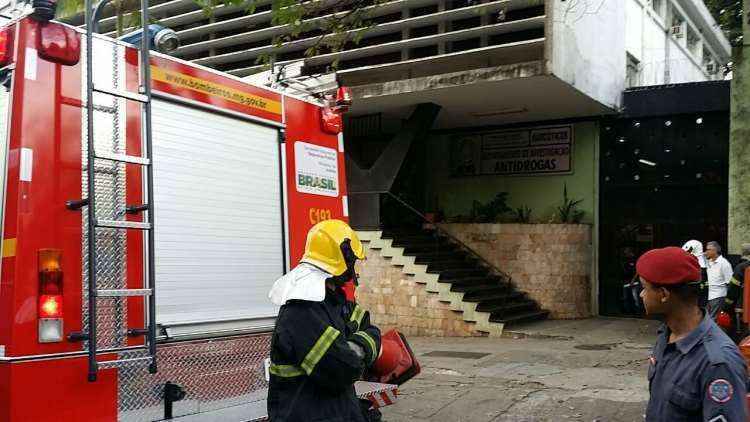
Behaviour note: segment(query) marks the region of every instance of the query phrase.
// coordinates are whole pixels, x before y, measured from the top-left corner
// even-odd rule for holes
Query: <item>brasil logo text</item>
[[[336,182],[332,179],[322,177],[318,177],[303,175],[299,174],[298,177],[298,185],[302,187],[316,188],[325,190],[336,191]]]

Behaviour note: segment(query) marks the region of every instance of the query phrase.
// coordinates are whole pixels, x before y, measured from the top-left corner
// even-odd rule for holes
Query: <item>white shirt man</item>
[[[726,297],[727,285],[731,279],[732,275],[732,268],[730,263],[722,256],[718,256],[715,260],[710,260],[707,272],[708,272],[708,285],[709,287],[708,298],[709,300]]]
[[[727,286],[731,280],[733,273],[732,265],[721,255],[721,248],[717,242],[708,242],[706,250],[706,256],[708,259],[708,266],[707,270],[708,280],[708,310],[712,317],[715,317],[722,305],[727,292]]]

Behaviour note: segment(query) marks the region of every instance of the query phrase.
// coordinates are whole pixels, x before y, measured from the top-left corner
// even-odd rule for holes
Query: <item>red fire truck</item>
[[[2,182],[2,265],[0,269],[0,422],[41,421],[149,421],[167,419],[241,421],[263,416],[266,382],[263,362],[268,355],[270,334],[278,310],[266,298],[271,284],[301,258],[308,228],[322,219],[348,217],[341,116],[327,106],[247,83],[228,75],[32,15],[14,18],[0,29],[0,178]],[[395,399],[392,386],[362,383],[359,390],[385,405]]]

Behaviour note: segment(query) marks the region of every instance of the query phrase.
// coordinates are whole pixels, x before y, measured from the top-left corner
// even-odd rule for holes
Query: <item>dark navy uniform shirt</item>
[[[705,316],[699,326],[685,337],[674,343],[669,343],[670,331],[665,324],[659,331],[659,335],[651,357],[648,376],[649,380],[650,398],[647,409],[646,420],[652,422],[704,421],[709,422],[746,422],[746,400],[747,372],[745,363],[737,347],[709,316]]]

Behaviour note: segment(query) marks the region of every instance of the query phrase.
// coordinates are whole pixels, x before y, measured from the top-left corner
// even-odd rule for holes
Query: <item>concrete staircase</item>
[[[404,273],[413,276],[416,282],[425,285],[426,291],[437,295],[440,301],[448,304],[453,311],[461,312],[464,321],[473,322],[477,331],[493,336],[500,336],[505,326],[513,324],[545,319],[550,312],[540,309],[536,302],[528,298],[526,294],[515,289],[508,276],[496,274],[494,270],[488,268],[450,239],[438,235],[434,230],[413,228],[359,232],[360,239],[370,249],[379,251],[381,256],[392,260],[392,265],[401,266]]]

